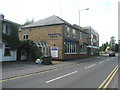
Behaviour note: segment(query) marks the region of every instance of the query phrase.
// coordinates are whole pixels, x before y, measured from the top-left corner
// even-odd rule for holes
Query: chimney
[[[4,19],[4,15],[2,13],[0,16],[0,19]]]

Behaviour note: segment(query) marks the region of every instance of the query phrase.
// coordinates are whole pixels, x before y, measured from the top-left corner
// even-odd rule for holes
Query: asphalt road
[[[44,72],[43,73],[39,73],[32,75],[24,77],[3,81],[2,84],[3,87],[1,88],[98,88],[109,75],[118,63],[118,58],[116,57],[111,57],[105,56],[107,57],[99,57],[94,60],[87,62],[80,63],[70,66],[66,68],[61,68],[56,70]],[[118,78],[114,78],[116,79],[111,82],[115,84],[115,85],[110,85],[107,87],[112,88],[118,88]],[[115,83],[114,82],[115,80]]]

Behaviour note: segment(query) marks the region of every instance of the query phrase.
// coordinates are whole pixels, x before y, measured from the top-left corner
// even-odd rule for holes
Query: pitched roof
[[[52,25],[61,24],[65,24],[63,23],[71,25],[69,23],[57,16],[53,15],[54,16],[51,16],[42,20],[40,20],[31,24],[21,27],[24,29],[25,28],[35,27],[42,26]]]

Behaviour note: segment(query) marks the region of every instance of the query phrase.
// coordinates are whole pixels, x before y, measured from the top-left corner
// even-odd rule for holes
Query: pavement
[[[46,71],[58,68],[65,67],[75,64],[80,63],[87,61],[90,61],[94,59],[92,58],[84,58],[82,59],[77,59],[71,60],[67,61],[69,60],[65,61],[52,61],[53,65],[40,65],[33,63],[35,62],[25,61],[11,62],[3,62],[2,65],[2,80],[7,79],[14,77],[25,75],[34,73]],[[99,57],[93,57],[96,58],[101,58]]]

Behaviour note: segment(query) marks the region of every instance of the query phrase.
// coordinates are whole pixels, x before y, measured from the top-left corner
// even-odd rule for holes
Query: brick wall
[[[63,47],[63,38],[62,37],[63,33],[62,35],[63,31],[62,33],[63,29],[63,25],[55,25],[53,26],[48,26],[40,27],[32,28],[22,29],[19,33],[19,37],[21,41],[22,39],[22,35],[24,34],[28,34],[29,35],[29,39],[35,41],[45,41],[49,47],[57,46],[58,48],[58,57],[53,59],[62,59],[63,57],[62,58],[63,53],[62,55],[63,50],[62,45]],[[58,37],[53,38],[52,39],[50,35],[55,34],[57,34],[56,33],[61,35],[58,35]]]

